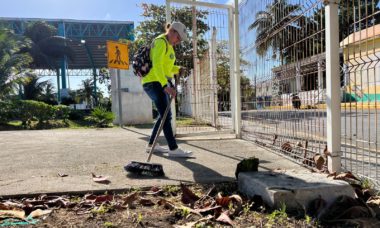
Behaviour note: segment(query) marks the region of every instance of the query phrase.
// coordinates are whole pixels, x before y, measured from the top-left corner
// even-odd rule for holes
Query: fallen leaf
[[[12,208],[10,206],[6,204],[0,203],[0,210],[9,210]]]
[[[318,170],[321,170],[322,169],[325,162],[325,159],[323,158],[324,157],[318,154],[316,154],[313,158],[315,165]]]
[[[240,196],[235,194],[236,195],[232,195],[229,197],[234,206],[234,210],[233,215],[235,215],[239,214],[239,213],[242,209],[243,200],[242,199]]]
[[[16,218],[23,219],[24,221],[25,217],[25,211],[21,210],[0,210],[0,218]]]
[[[218,206],[210,207],[199,209],[194,209],[196,212],[201,213],[206,213],[216,210],[214,209],[218,209],[222,207],[219,205]]]
[[[290,143],[291,142],[286,142],[281,145],[281,149],[285,152],[285,151],[288,152],[292,152],[292,148],[293,149]]]
[[[369,198],[367,202],[367,204],[375,205],[380,206],[380,196],[373,196]]]
[[[174,210],[175,208],[174,204],[171,202],[162,198],[157,202],[158,205],[163,206],[164,206],[165,209]]]
[[[138,192],[135,192],[131,194],[123,198],[122,197],[123,203],[123,205],[132,205],[133,202],[137,200],[139,196]]]
[[[97,196],[95,199],[95,203],[104,202],[108,202],[113,201],[113,196],[111,195],[99,195],[101,196]]]
[[[347,173],[342,173],[335,176],[334,179],[341,180],[345,180],[349,179],[360,180],[354,176],[351,172],[345,172]]]
[[[140,197],[139,203],[144,206],[152,206],[156,204],[152,201],[152,200]]]
[[[232,226],[234,226],[234,224],[232,220],[230,218],[226,213],[221,213],[220,216],[215,220],[221,222],[228,224]]]
[[[230,197],[223,197],[219,192],[216,197],[216,199],[215,199],[217,204],[223,207],[228,207],[230,202]]]
[[[109,179],[110,178],[106,176],[96,175],[93,173],[92,172],[93,181],[99,183],[105,184],[109,184],[110,183]]]
[[[69,175],[62,173],[58,173],[58,176],[63,177],[67,177]]]
[[[209,216],[200,219],[194,222],[189,222],[184,225],[175,225],[172,227],[177,228],[190,228],[194,227],[197,223],[209,220],[214,217],[211,215],[207,215]]]
[[[184,204],[189,204],[193,205],[198,199],[199,201],[199,197],[196,195],[188,188],[182,183],[181,184],[182,195],[181,199]]]
[[[53,211],[51,210],[44,210],[38,209],[30,213],[28,217],[35,218],[50,214]]]
[[[88,201],[95,201],[97,197],[96,195],[90,194],[86,194],[84,197],[85,200]]]

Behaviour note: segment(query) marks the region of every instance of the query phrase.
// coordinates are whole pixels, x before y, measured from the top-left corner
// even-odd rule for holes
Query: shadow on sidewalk
[[[235,181],[235,178],[225,176],[205,166],[195,162],[194,162],[190,160],[194,160],[194,158],[175,158],[159,153],[157,153],[153,155],[155,156],[170,160],[173,162],[177,162],[186,168],[192,171],[193,175],[194,182],[197,183],[209,183],[222,182]],[[153,177],[137,175],[128,173],[127,176],[128,178],[137,179],[160,179],[173,180],[183,182],[190,182],[186,180],[175,179],[166,177],[167,176],[161,177]],[[164,168],[163,166],[164,170],[165,172],[165,166]]]

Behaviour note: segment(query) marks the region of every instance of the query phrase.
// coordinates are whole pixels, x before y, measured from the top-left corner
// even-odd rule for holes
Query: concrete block
[[[240,192],[251,198],[255,195],[261,196],[266,204],[273,208],[280,208],[282,203],[286,203],[286,208],[293,209],[303,208],[307,209],[310,202],[315,199],[320,197],[329,203],[341,195],[345,195],[353,197],[355,196],[354,190],[347,182],[339,180],[328,179],[326,174],[320,174],[303,171],[285,171],[280,173],[274,172],[245,172],[239,173],[238,184]]]

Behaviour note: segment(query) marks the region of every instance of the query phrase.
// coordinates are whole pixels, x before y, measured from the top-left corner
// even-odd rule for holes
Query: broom
[[[146,162],[141,162],[133,161],[126,165],[124,168],[127,172],[133,173],[141,175],[154,176],[164,176],[163,166],[161,164],[155,163],[150,163],[150,160],[157,142],[158,137],[160,134],[163,128],[163,126],[166,120],[168,113],[170,109],[171,103],[174,97],[171,97],[160,123],[159,128],[155,137],[151,148]]]

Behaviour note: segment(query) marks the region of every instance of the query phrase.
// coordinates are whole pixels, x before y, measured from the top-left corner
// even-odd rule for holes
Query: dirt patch
[[[316,227],[321,225],[316,220],[306,215],[304,211],[288,211],[285,206],[276,210],[270,210],[262,201],[260,197],[249,200],[239,195],[236,183],[220,183],[222,184],[210,185],[172,186],[154,187],[147,189],[132,189],[122,194],[113,194],[105,193],[100,195],[88,194],[81,196],[50,196],[42,195],[34,198],[14,199],[6,199],[0,200],[0,226],[16,224],[22,222],[28,227],[190,227],[223,227],[227,226],[242,227],[261,227],[265,226],[274,227]]]

